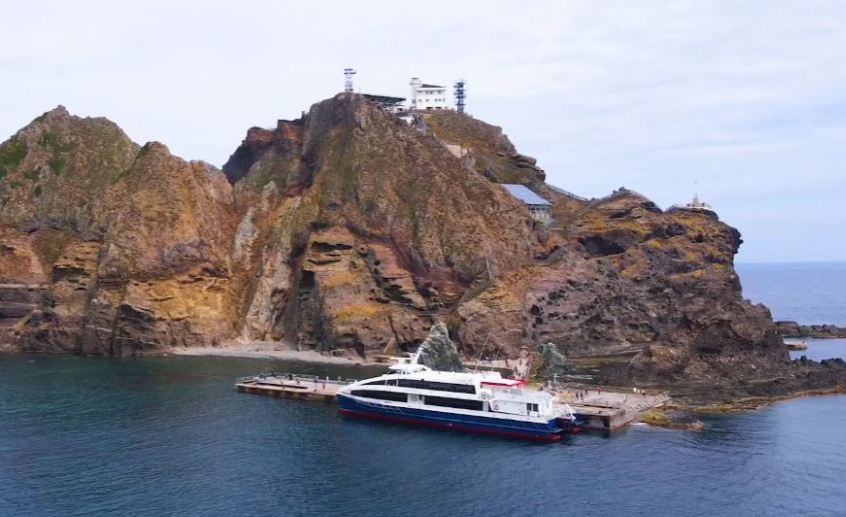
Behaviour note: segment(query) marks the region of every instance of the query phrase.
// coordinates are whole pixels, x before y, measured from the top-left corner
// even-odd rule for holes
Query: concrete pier
[[[665,393],[648,393],[641,391],[636,391],[631,388],[612,388],[589,386],[563,386],[556,389],[557,400],[562,404],[569,404],[573,411],[584,419],[586,429],[616,430],[636,420],[640,414],[650,409],[661,406],[669,401],[670,397]]]
[[[344,381],[325,379],[310,375],[288,374],[281,374],[244,377],[237,379],[235,385],[239,392],[258,394],[277,397],[296,398],[334,402],[336,394],[340,387],[354,381]]]

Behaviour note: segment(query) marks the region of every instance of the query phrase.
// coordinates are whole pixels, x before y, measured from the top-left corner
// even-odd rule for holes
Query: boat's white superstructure
[[[418,363],[415,357],[393,365],[388,374],[354,383],[341,388],[337,395],[341,412],[375,418],[488,433],[551,440],[557,439],[562,429],[561,410],[555,403],[554,397],[541,389],[528,389],[522,380],[503,378],[499,372],[454,372],[434,371]],[[575,424],[575,418],[571,411],[564,419],[571,418]]]

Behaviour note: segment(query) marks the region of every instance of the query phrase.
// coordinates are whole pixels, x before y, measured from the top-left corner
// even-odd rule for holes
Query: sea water
[[[818,396],[787,401],[753,412],[703,416],[704,432],[674,431],[637,425],[610,436],[591,433],[565,437],[560,443],[547,444],[352,419],[336,413],[334,405],[237,393],[233,388],[233,378],[267,369],[267,361],[221,358],[171,357],[112,359],[0,354],[0,517],[145,516],[275,517],[280,516],[400,516],[407,517],[547,515],[776,517],[846,516],[846,396]],[[813,322],[792,292],[777,293],[785,271],[739,268],[747,298],[765,297],[755,286],[766,286],[768,301],[777,317]],[[831,283],[817,274],[819,283],[803,281],[804,297],[812,305],[822,298],[829,300],[818,308],[828,317],[843,310],[826,293]],[[335,377],[364,377],[375,372],[334,366],[277,363],[276,367]],[[844,355],[846,342],[812,340],[806,355]]]

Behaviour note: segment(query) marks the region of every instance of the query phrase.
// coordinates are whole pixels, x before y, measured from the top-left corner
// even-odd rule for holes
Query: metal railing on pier
[[[253,376],[240,377],[236,379],[236,384],[245,384],[272,381],[298,381],[302,383],[314,383],[336,385],[346,385],[358,382],[357,379],[346,378],[339,377],[335,379],[306,374],[302,374],[273,372],[263,373]]]

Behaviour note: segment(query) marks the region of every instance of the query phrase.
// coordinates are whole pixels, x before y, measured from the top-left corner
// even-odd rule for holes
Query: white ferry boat
[[[523,380],[504,378],[497,372],[473,372],[463,373],[435,371],[419,364],[414,358],[392,366],[388,374],[343,386],[337,393],[340,413],[377,419],[436,427],[546,441],[558,441],[563,430],[579,431],[581,422],[567,405],[558,405],[550,393],[537,389],[527,389]]]

